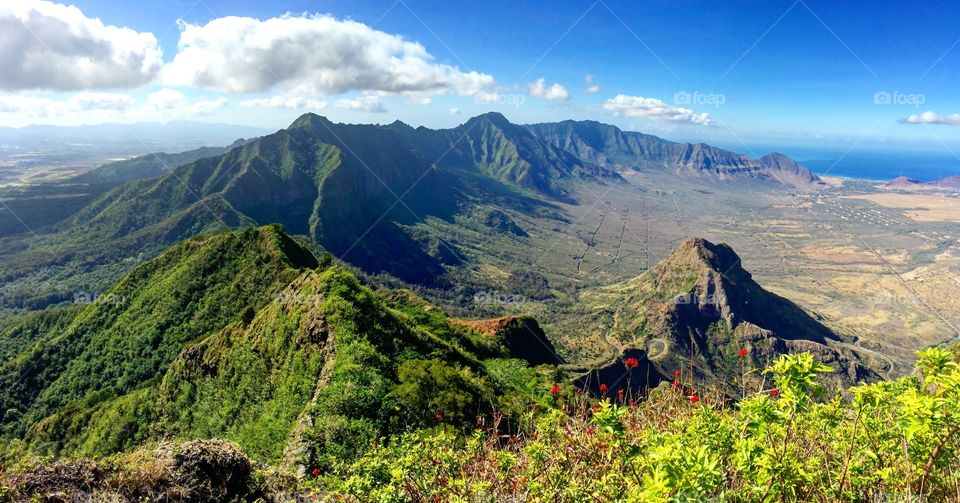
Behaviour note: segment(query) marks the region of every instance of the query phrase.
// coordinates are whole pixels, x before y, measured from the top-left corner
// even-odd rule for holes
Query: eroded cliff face
[[[672,254],[647,273],[612,288],[620,295],[626,294],[626,301],[615,306],[614,331],[631,332],[634,338],[643,342],[625,347],[623,353],[611,363],[595,372],[592,379],[602,376],[609,381],[626,380],[623,362],[631,356],[642,362],[650,361],[651,370],[632,374],[631,387],[635,392],[654,386],[681,368],[687,380],[692,366],[693,380],[710,382],[734,395],[737,387],[762,385],[762,378],[747,370],[763,368],[779,354],[797,351],[810,351],[822,362],[834,367],[835,371],[829,379],[840,385],[877,377],[876,373],[860,363],[860,355],[829,328],[791,301],[765,290],[742,266],[740,257],[728,245],[711,243],[703,239],[690,239],[681,244]]]

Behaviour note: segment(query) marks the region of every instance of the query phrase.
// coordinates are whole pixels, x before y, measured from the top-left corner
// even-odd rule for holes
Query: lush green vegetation
[[[254,459],[288,467],[307,466],[330,468],[339,460],[354,459],[379,439],[442,422],[465,427],[480,411],[510,410],[516,399],[553,377],[509,356],[519,341],[473,332],[448,320],[447,315],[408,291],[394,291],[382,298],[325,255],[319,261],[276,226],[194,238],[139,266],[92,303],[26,317],[4,332],[11,337],[4,349],[12,355],[0,368],[2,424],[8,452],[15,457],[26,452],[67,456],[102,456],[131,449],[160,438],[224,438],[235,442]],[[491,369],[521,369],[529,379],[517,384]]]
[[[23,465],[42,471],[43,464],[18,462],[37,454],[106,459],[109,485],[144,473],[116,465],[144,457],[162,439],[226,438],[252,459],[276,467],[256,475],[257,495],[278,482],[288,494],[338,496],[362,501],[483,500],[579,501],[586,500],[670,501],[705,498],[736,501],[920,499],[954,500],[960,490],[960,368],[949,350],[935,348],[922,351],[915,375],[853,387],[843,395],[827,396],[823,383],[833,371],[807,353],[779,356],[765,372],[756,372],[750,353],[769,348],[733,349],[731,335],[719,320],[704,330],[709,337],[726,341],[715,354],[741,370],[730,382],[752,387],[733,394],[745,397],[734,403],[727,387],[706,386],[702,374],[688,375],[686,369],[637,404],[630,385],[613,383],[601,401],[574,387],[558,366],[531,366],[541,360],[528,347],[540,328],[526,317],[487,321],[483,333],[475,332],[408,290],[371,289],[325,254],[318,260],[277,225],[192,238],[139,266],[93,302],[12,319],[3,325],[5,362],[0,367],[0,407],[3,429],[0,471]],[[521,283],[543,283],[537,276],[516,275]]]
[[[354,463],[339,464],[332,473],[309,481],[306,485],[318,494],[360,501],[704,501],[956,501],[960,492],[960,369],[949,350],[934,348],[921,352],[916,374],[898,379],[853,387],[848,398],[823,396],[816,374],[831,371],[806,353],[780,356],[767,371],[768,385],[734,406],[709,392],[684,385],[663,385],[645,402],[634,406],[628,397],[595,402],[563,386],[552,398],[549,394],[510,431],[498,416],[479,416],[476,430],[471,433],[444,426],[404,435],[375,447]]]
[[[51,452],[72,451],[85,444],[91,429],[85,427],[89,421],[105,418],[108,412],[134,405],[134,400],[121,398],[156,381],[187,345],[237,319],[246,307],[258,308],[266,304],[304,268],[317,266],[314,257],[283,233],[279,227],[271,226],[247,231],[206,236],[184,242],[151,261],[141,264],[121,281],[88,304],[62,311],[70,316],[53,317],[42,335],[29,337],[29,344],[10,342],[24,349],[0,364],[0,410],[3,433],[9,437],[31,439],[35,446]],[[139,428],[128,430],[114,443],[92,444],[98,449],[122,449],[143,435]]]

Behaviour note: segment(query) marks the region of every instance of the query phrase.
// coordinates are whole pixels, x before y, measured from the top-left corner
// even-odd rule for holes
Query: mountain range
[[[585,296],[587,306],[615,310],[612,333],[645,333],[646,346],[626,346],[611,354],[611,362],[577,378],[577,366],[566,364],[535,319],[523,316],[471,321],[456,318],[407,289],[370,289],[325,253],[318,258],[276,225],[195,236],[140,264],[103,293],[67,310],[54,310],[46,321],[32,316],[0,331],[1,338],[17,340],[0,365],[0,422],[4,439],[18,439],[25,450],[60,456],[100,456],[133,449],[162,438],[223,438],[236,442],[250,457],[304,473],[308,467],[331,467],[337,460],[352,459],[378,438],[440,421],[463,426],[492,411],[519,414],[556,379],[568,379],[601,397],[600,383],[630,390],[637,398],[671,377],[673,369],[688,367],[698,382],[711,383],[735,397],[744,360],[757,365],[786,350],[806,350],[839,367],[833,378],[844,384],[877,377],[867,369],[860,369],[850,353],[830,346],[840,338],[795,305],[755,284],[731,248],[697,239],[688,241],[645,275]],[[624,362],[631,358],[643,362],[644,372],[626,380]],[[736,356],[741,347],[750,354],[747,360]]]
[[[220,154],[193,160],[199,150],[169,160],[186,162],[168,171],[162,154],[105,166],[84,176],[80,183],[99,180],[128,181],[73,211],[72,216],[39,229],[57,243],[95,243],[136,255],[148,248],[157,249],[204,231],[280,222],[292,234],[308,236],[314,243],[371,274],[386,273],[408,282],[439,287],[450,286],[447,267],[463,263],[463,252],[439,234],[425,235],[410,231],[415,224],[433,219],[451,223],[478,212],[512,210],[531,215],[558,215],[558,204],[576,205],[575,188],[584,184],[623,184],[628,172],[663,173],[733,184],[742,181],[770,186],[816,188],[817,177],[785,156],[773,153],[758,160],[703,144],[680,144],[590,121],[522,126],[510,123],[503,115],[491,112],[471,119],[456,128],[441,130],[414,128],[399,122],[384,126],[337,124],[315,114],[304,114],[287,128],[269,135],[237,143]],[[6,275],[20,275],[21,269],[4,267]]]
[[[955,175],[927,182],[923,182],[903,176],[893,179],[884,185],[890,187],[909,188],[927,187],[932,188],[960,188],[960,176]]]
[[[170,122],[104,123],[78,126],[32,125],[16,128],[0,127],[0,148],[20,150],[33,150],[37,149],[54,150],[63,149],[73,151],[92,149],[102,149],[106,146],[125,147],[142,152],[146,149],[168,150],[177,149],[188,149],[212,145],[226,145],[238,138],[246,138],[264,134],[267,130],[263,128],[180,120]]]
[[[0,322],[0,447],[11,456],[99,457],[135,452],[172,440],[200,458],[223,455],[233,459],[246,456],[303,479],[360,457],[383,439],[435,427],[465,430],[495,421],[509,439],[532,408],[553,410],[572,398],[615,396],[623,403],[680,386],[674,376],[682,368],[686,386],[709,386],[721,401],[733,400],[766,383],[756,371],[784,352],[807,351],[835,368],[827,380],[837,387],[880,378],[851,336],[833,331],[823,318],[760,286],[731,247],[698,238],[682,239],[664,259],[634,276],[607,283],[563,282],[528,254],[544,236],[582,240],[590,250],[610,210],[603,209],[591,236],[569,230],[590,190],[617,190],[633,199],[690,180],[694,201],[719,191],[818,190],[820,179],[777,152],[757,159],[701,144],[680,144],[590,121],[518,126],[491,112],[450,129],[415,128],[399,122],[386,125],[341,125],[314,114],[303,115],[285,129],[224,147],[145,156],[100,167],[73,182],[105,189],[86,203],[30,233],[0,237],[0,298],[5,316]],[[621,245],[627,227],[625,211],[618,226]],[[156,459],[169,459],[169,448],[160,447]],[[681,210],[671,192],[671,212]],[[610,263],[622,257],[619,243]]]

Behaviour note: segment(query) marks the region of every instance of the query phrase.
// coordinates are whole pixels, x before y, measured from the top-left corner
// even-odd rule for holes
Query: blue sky
[[[416,125],[447,128],[479,113],[496,109],[516,123],[590,118],[679,140],[711,142],[740,149],[786,146],[960,150],[960,98],[956,84],[960,75],[960,2],[932,1],[907,6],[894,1],[633,1],[510,2],[342,1],[285,2],[190,0],[151,3],[81,0],[73,2],[86,18],[154,37],[163,57],[147,72],[124,74],[113,66],[103,70],[114,77],[50,85],[44,73],[2,81],[0,125],[186,119],[280,128],[305,111],[315,111],[339,121],[387,123],[397,119]],[[341,64],[384,37],[400,37],[424,50],[384,78],[416,82],[410,86],[383,81],[377,73],[390,59],[368,61],[356,78],[344,79],[327,67],[288,77],[284,69],[247,82],[241,65],[267,59],[277,66]],[[296,25],[307,33],[282,43],[285,34],[296,31],[284,23],[260,24],[286,14],[292,17],[330,15],[325,27],[315,20]],[[348,21],[363,41],[310,44]],[[65,50],[38,24],[27,26],[39,53]],[[207,24],[229,16],[248,17],[253,36],[243,39],[234,28]],[[195,30],[192,48],[223,42],[223,46],[188,59],[180,45],[191,25]],[[211,63],[225,53],[251,55],[258,50],[252,61],[227,58],[230,71],[218,73]],[[0,34],[0,59],[11,55],[13,40]],[[68,14],[38,7],[35,12],[62,21]],[[96,93],[92,98],[69,100],[78,93]],[[80,35],[64,47],[85,45]]]

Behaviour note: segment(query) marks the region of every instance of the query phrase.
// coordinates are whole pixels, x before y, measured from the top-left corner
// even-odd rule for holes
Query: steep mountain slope
[[[206,146],[187,151],[175,153],[158,152],[106,164],[70,179],[70,183],[105,184],[116,186],[130,181],[145,180],[158,177],[174,167],[195,161],[202,158],[220,155],[232,148],[243,144],[246,140],[239,140],[226,147],[216,147]]]
[[[627,352],[646,349],[642,355],[629,355],[650,359],[657,371],[652,377],[653,384],[670,376],[675,369],[693,367],[696,380],[706,380],[726,389],[733,389],[733,384],[741,379],[739,349],[746,349],[750,366],[768,363],[774,355],[790,351],[812,351],[817,358],[838,368],[833,377],[836,382],[848,383],[877,376],[870,369],[860,365],[861,358],[825,325],[793,303],[764,289],[742,268],[739,256],[727,245],[716,245],[702,239],[690,239],[681,244],[672,254],[645,274],[621,283],[586,293],[582,300],[595,311],[611,312],[611,344]],[[624,369],[619,361],[612,368]]]
[[[404,137],[409,144],[429,161],[441,166],[471,170],[479,170],[503,181],[518,185],[548,197],[572,203],[569,183],[578,180],[617,182],[621,179],[616,173],[581,158],[536,137],[524,127],[510,123],[501,113],[491,112],[472,118],[456,128],[443,130],[415,129],[402,123],[394,123],[387,127]]]
[[[458,181],[449,174],[432,168],[390,131],[379,127],[336,124],[310,113],[295,121],[289,128],[236,147],[221,156],[209,157],[179,167],[159,179],[126,185],[95,202],[75,217],[71,224],[102,235],[117,237],[146,233],[169,243],[196,233],[199,226],[223,222],[228,226],[280,223],[291,233],[308,235],[324,247],[373,272],[388,271],[406,280],[427,282],[444,274],[439,259],[430,256],[400,227],[428,217],[450,218],[459,200]]]
[[[815,185],[826,185],[817,176],[802,166],[794,160],[783,154],[775,152],[762,157],[758,160],[776,180],[786,185],[792,185],[798,187],[809,187]]]
[[[320,263],[276,225],[190,239],[138,267],[92,304],[82,308],[68,324],[50,322],[48,332],[0,368],[2,414],[0,421],[6,439],[22,439],[23,446],[39,453],[102,455],[129,449],[157,438],[225,438],[236,442],[255,459],[299,467],[326,467],[364,451],[375,439],[418,425],[472,423],[477,413],[495,405],[506,411],[499,398],[517,387],[497,375],[537,376],[522,359],[529,355],[513,338],[484,336],[451,322],[446,315],[414,297],[398,295],[384,300],[326,257]]]
[[[257,308],[265,304],[302,269],[316,266],[315,258],[276,227],[268,227],[239,233],[199,237],[175,246],[156,259],[140,265],[112,288],[76,313],[68,324],[54,324],[22,352],[0,364],[0,419],[7,434],[22,435],[62,407],[83,402],[95,403],[129,392],[158,377],[185,346],[210,331],[217,330],[238,317],[245,308]]]
[[[701,143],[691,144],[669,142],[653,135],[623,131],[614,126],[592,121],[575,121],[569,120],[556,123],[529,124],[524,127],[542,139],[585,160],[606,166],[614,166],[620,169],[654,170],[661,169],[696,175],[712,175],[724,179],[746,177],[774,181],[793,186],[804,187],[819,182],[818,177],[782,154],[773,153],[756,160],[740,154]]]
[[[153,153],[102,165],[92,170],[59,182],[24,185],[8,189],[3,196],[4,211],[0,211],[0,236],[29,233],[70,217],[108,191],[128,182],[157,178],[174,167],[203,158],[222,154],[234,146],[240,145],[246,140],[238,140],[229,147],[203,147],[179,153]]]

